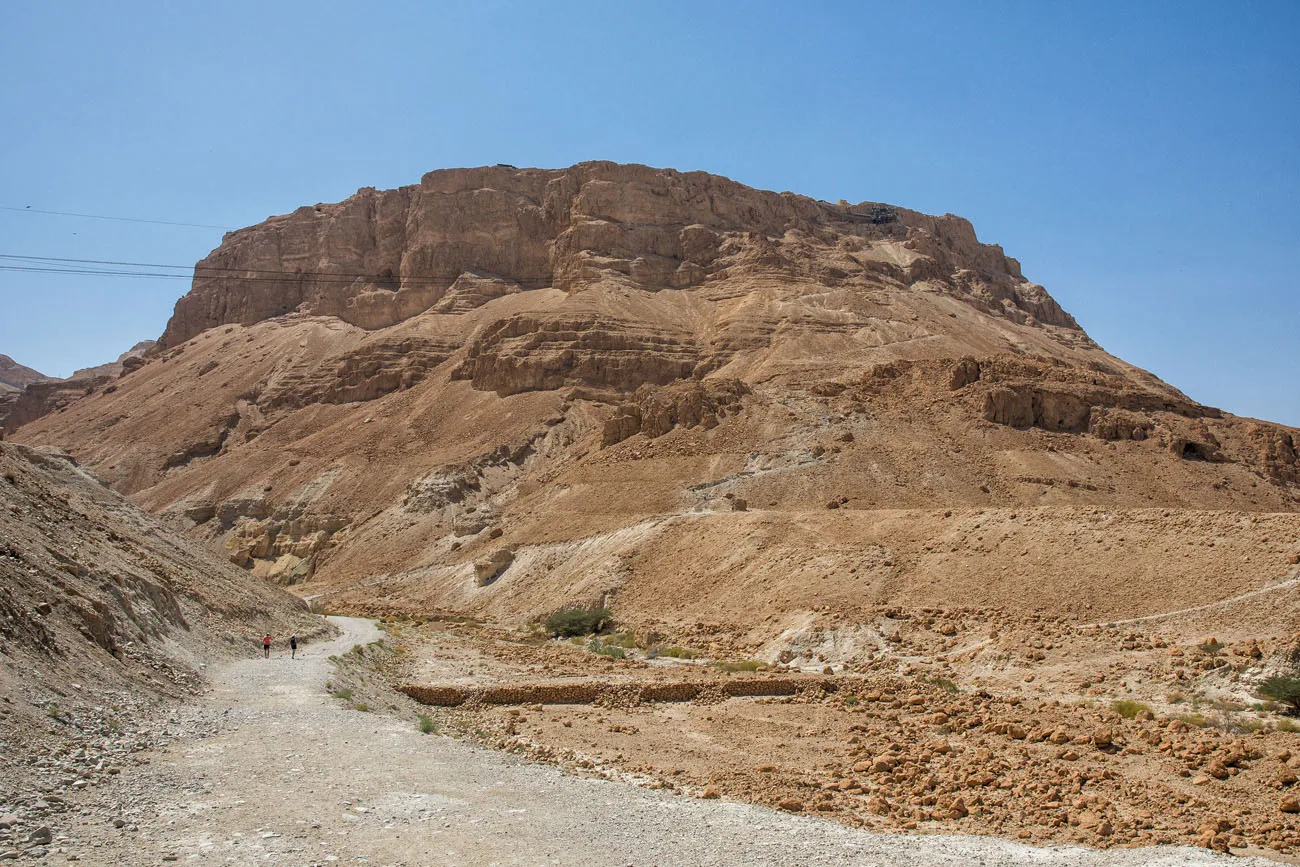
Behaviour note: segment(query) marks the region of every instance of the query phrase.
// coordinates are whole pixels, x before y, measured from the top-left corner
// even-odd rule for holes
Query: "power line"
[[[9,264],[0,262],[0,271],[78,276],[166,279],[225,279],[251,283],[281,283],[292,280],[321,284],[351,285],[359,281],[370,283],[399,283],[404,286],[451,282],[461,275],[465,269],[443,275],[398,275],[239,268],[219,266],[196,266],[120,261],[31,256],[15,254],[0,254],[0,260],[8,260]],[[544,285],[552,280],[550,274],[518,279],[512,282]]]
[[[31,208],[30,206],[20,208],[12,206],[0,206],[0,210],[22,213],[116,221],[195,228],[216,229],[227,231],[234,231],[237,227],[208,224],[202,224],[174,221],[146,219],[128,217],[57,211]]]

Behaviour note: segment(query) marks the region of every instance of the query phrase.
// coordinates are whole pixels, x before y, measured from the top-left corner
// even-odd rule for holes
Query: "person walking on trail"
[[[272,642],[272,637],[268,632],[263,639],[264,658],[270,659],[270,653]]]
[[[296,635],[291,635],[289,642],[291,650],[291,659],[296,659],[296,651],[298,647],[298,640]]]

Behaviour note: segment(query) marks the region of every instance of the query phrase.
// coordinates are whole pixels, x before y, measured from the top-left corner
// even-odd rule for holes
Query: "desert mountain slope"
[[[87,368],[78,369],[67,379],[48,377],[39,374],[6,393],[4,381],[0,381],[0,427],[11,431],[51,412],[57,411],[71,402],[105,387],[111,387],[111,382],[121,376],[123,372],[143,362],[143,357],[156,343],[152,340],[144,340],[136,344],[113,361]],[[0,368],[6,357],[0,355]]]
[[[146,364],[18,431],[18,440],[61,445],[145,508],[185,516],[196,533],[254,572],[354,606],[441,607],[526,618],[564,603],[615,600],[627,616],[720,620],[738,629],[823,605],[922,604],[1035,605],[1082,618],[1136,614],[1230,595],[1285,573],[1300,523],[1299,432],[1210,409],[1103,350],[997,246],[980,243],[968,221],[875,203],[834,204],[752,189],[712,175],[589,162],[563,170],[492,168],[437,171],[398,191],[363,190],[341,204],[307,207],[230,234],[196,269],[195,279]]]
[[[50,378],[31,368],[18,363],[8,356],[0,354],[0,391],[6,388],[20,389],[33,382],[41,381]]]
[[[167,528],[162,520],[144,513],[105,487],[65,456],[7,443],[0,443],[0,687],[0,753],[8,757],[0,772],[0,798],[43,758],[47,746],[60,755],[80,749],[87,768],[119,759],[141,719],[160,700],[190,693],[201,684],[201,666],[211,659],[256,652],[257,639],[265,629],[282,638],[291,629],[305,636],[321,634],[326,628],[299,600],[248,575]]]

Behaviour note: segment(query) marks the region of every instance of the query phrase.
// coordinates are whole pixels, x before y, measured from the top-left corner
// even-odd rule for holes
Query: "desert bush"
[[[1267,730],[1268,726],[1266,722],[1252,717],[1246,717],[1231,715],[1223,727],[1227,731],[1243,734],[1251,734],[1257,731]]]
[[[1257,694],[1262,698],[1274,700],[1288,706],[1288,714],[1293,716],[1300,713],[1300,677],[1286,674],[1280,674],[1263,679],[1257,688]]]
[[[657,648],[658,655],[668,657],[682,659],[693,659],[697,656],[696,652],[691,649],[674,645],[672,646]]]
[[[712,663],[713,666],[727,672],[755,672],[766,668],[765,664],[757,660],[746,660],[738,662],[718,661]]]
[[[942,677],[931,677],[926,679],[926,682],[938,687],[945,692],[952,694],[956,694],[961,692],[955,682],[948,678]]]
[[[1204,715],[1199,713],[1178,714],[1175,718],[1180,721],[1192,727],[1199,728],[1205,728],[1211,725],[1211,720]]]
[[[335,697],[346,701],[351,699],[353,695],[352,689],[341,688],[334,691],[334,695]]]
[[[1288,718],[1278,719],[1276,726],[1276,730],[1282,732],[1293,733],[1300,732],[1300,724],[1293,720]]]
[[[1133,700],[1123,699],[1112,702],[1110,709],[1125,719],[1133,719],[1142,711],[1149,711],[1150,707],[1147,704]]]
[[[568,607],[554,612],[546,618],[545,627],[551,635],[560,637],[583,636],[599,632],[602,627],[611,617],[611,610],[601,607],[588,608]]]
[[[418,718],[418,730],[424,734],[432,734],[437,732],[438,727],[434,720],[428,715],[421,714]]]
[[[626,653],[624,649],[619,645],[602,642],[598,637],[593,636],[587,645],[587,649],[591,652],[617,659],[626,659]]]

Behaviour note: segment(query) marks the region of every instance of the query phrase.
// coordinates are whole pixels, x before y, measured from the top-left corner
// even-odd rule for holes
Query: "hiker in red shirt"
[[[263,641],[264,657],[269,659],[272,640],[272,636],[268,633],[264,636]]]

